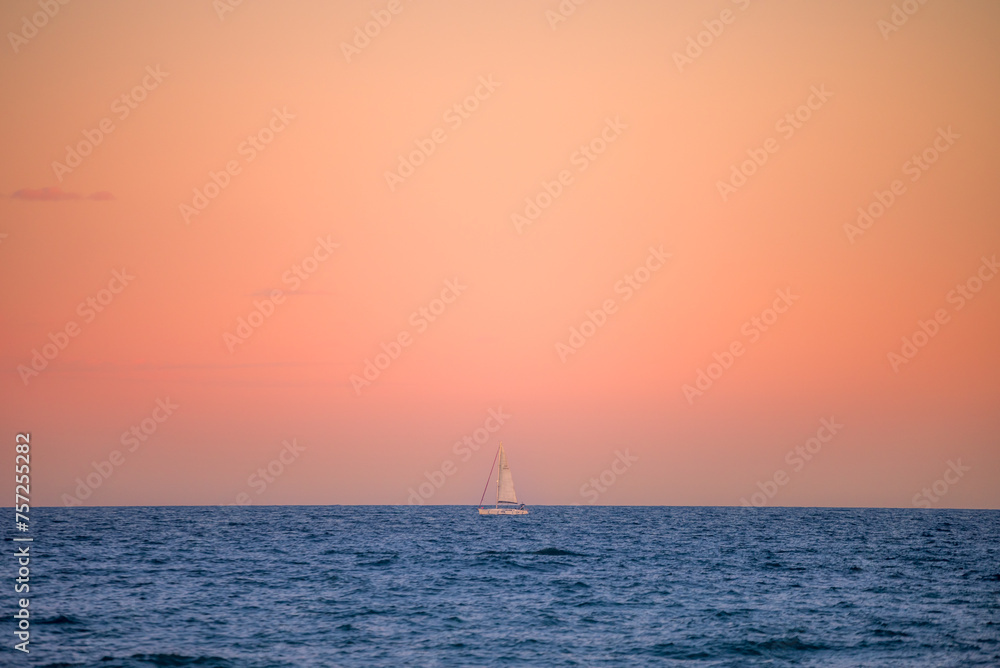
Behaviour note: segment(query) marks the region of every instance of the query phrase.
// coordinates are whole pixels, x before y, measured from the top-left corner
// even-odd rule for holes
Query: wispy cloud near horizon
[[[41,188],[23,188],[16,191],[11,195],[11,199],[17,199],[25,201],[44,201],[48,202],[86,199],[96,201],[107,201],[116,199],[110,191],[100,191],[92,193],[88,196],[77,193],[65,191],[57,187],[43,187]]]

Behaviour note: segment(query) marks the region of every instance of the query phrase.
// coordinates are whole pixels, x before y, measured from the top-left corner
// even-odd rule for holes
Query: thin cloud
[[[115,199],[114,195],[107,191],[101,191],[93,193],[86,197],[78,193],[68,192],[56,187],[45,187],[41,188],[25,188],[18,190],[11,195],[11,199],[18,199],[26,201],[61,201],[87,199],[98,201],[105,201]]]
[[[252,293],[250,293],[250,296],[269,296],[276,290],[280,292],[284,295],[297,295],[301,296],[308,295],[319,295],[330,296],[336,294],[332,291],[318,290],[291,290],[276,288],[270,288],[268,289],[262,289]]]

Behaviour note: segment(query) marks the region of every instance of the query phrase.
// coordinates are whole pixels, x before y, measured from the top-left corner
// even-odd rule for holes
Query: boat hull
[[[527,509],[515,508],[479,508],[479,515],[527,515],[529,511]]]

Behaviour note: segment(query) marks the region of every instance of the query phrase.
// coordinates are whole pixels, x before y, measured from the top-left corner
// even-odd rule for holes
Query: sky
[[[0,4],[3,159],[0,163],[0,401],[4,440],[29,432],[33,505],[475,504],[491,500],[491,463],[502,440],[521,502],[529,504],[834,506],[1000,508],[1000,201],[996,200],[1000,129],[1000,4],[927,2],[766,3],[753,0],[688,2],[294,2],[17,2]],[[13,495],[13,476],[2,475],[5,504]]]

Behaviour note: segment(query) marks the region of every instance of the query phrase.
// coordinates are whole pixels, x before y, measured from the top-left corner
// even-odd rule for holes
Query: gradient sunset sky
[[[0,243],[3,439],[30,430],[34,505],[405,504],[423,487],[425,504],[476,504],[503,439],[520,499],[528,504],[740,505],[755,498],[766,505],[1000,508],[1000,136],[1000,4],[990,1],[767,3],[755,0],[688,2],[306,2],[17,2],[0,4],[3,159],[0,163]],[[10,503],[14,478],[4,473],[0,489]]]

